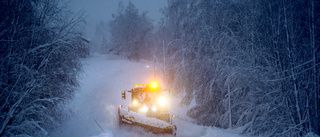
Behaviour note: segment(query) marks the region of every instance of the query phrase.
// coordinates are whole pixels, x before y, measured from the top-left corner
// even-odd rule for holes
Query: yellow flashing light
[[[158,83],[154,82],[152,82],[151,85],[152,88],[156,88],[160,85]]]

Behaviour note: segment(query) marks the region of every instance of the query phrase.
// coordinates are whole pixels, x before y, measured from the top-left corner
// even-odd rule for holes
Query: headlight
[[[153,110],[151,111],[155,111],[153,112],[157,111],[157,109],[154,105],[151,109]]]
[[[143,107],[142,105],[141,111],[145,113],[148,111],[148,107],[144,105]]]
[[[138,103],[138,101],[137,100],[133,100],[133,105],[137,105]]]
[[[162,106],[165,106],[167,104],[166,99],[167,98],[161,97],[158,99],[158,103]]]

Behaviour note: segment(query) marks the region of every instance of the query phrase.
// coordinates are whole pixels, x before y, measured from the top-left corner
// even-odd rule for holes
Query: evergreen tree
[[[151,46],[149,39],[153,26],[151,22],[147,17],[145,12],[140,15],[137,8],[130,2],[125,9],[120,1],[119,8],[117,14],[113,15],[113,18],[110,23],[111,42],[113,49],[116,54],[120,54],[125,56],[129,59],[138,60],[141,58],[147,58],[147,59],[151,58],[152,53],[150,48]]]

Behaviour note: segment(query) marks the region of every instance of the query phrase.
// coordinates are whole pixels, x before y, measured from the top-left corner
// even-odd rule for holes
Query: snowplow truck
[[[131,103],[128,105],[128,109],[124,109],[123,105],[119,105],[118,112],[119,124],[126,124],[143,127],[143,128],[156,134],[171,134],[175,136],[177,131],[177,127],[172,124],[173,115],[168,112],[167,99],[165,95],[164,96],[164,91],[168,90],[162,90],[159,84],[153,83],[151,84],[135,85],[135,88],[122,92],[122,99],[125,100],[127,93],[131,93],[131,98],[129,98]],[[169,89],[169,96],[172,97],[172,93]]]

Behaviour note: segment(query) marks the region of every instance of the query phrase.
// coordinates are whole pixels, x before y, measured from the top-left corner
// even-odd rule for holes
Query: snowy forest
[[[71,99],[75,92],[78,84],[77,80],[77,76],[81,69],[81,65],[79,59],[88,55],[87,41],[83,38],[79,28],[83,25],[84,19],[82,13],[72,14],[68,8],[67,4],[63,4],[57,0],[1,0],[0,5],[0,63],[1,74],[0,85],[0,136],[43,136],[47,136],[50,129],[54,129],[63,120],[67,117],[62,110],[62,106]]]
[[[245,135],[258,136],[305,136],[311,133],[320,135],[320,5],[320,1],[316,0],[167,0],[167,6],[161,10],[163,17],[157,24],[148,16],[148,12],[140,11],[131,1],[127,5],[120,1],[117,12],[113,14],[109,22],[100,24],[97,29],[102,39],[100,51],[124,57],[133,62],[144,60],[154,61],[164,79],[165,85],[173,91],[173,96],[183,96],[179,106],[189,106],[194,99],[197,105],[188,110],[187,114],[195,124],[233,130]],[[72,115],[64,107],[75,95],[79,86],[79,75],[82,71],[81,58],[88,57],[91,49],[88,45],[89,41],[83,36],[83,29],[85,25],[85,16],[83,12],[73,13],[70,9],[68,3],[60,0],[0,0],[0,8],[0,104],[0,136],[48,136],[50,130],[55,130],[60,124]]]
[[[109,24],[111,37],[110,52],[115,54],[124,56],[131,60],[148,59],[155,60],[162,73],[168,86],[173,89],[175,95],[185,94],[180,105],[189,105],[192,99],[196,100],[197,105],[188,111],[188,116],[194,119],[198,124],[223,128],[235,129],[244,134],[264,136],[303,136],[311,132],[320,134],[320,100],[319,96],[320,88],[320,10],[320,2],[315,0],[240,0],[168,0],[168,5],[161,10],[164,16],[156,30],[145,12],[141,12],[130,2],[126,7],[120,2],[118,12],[114,14]]]

